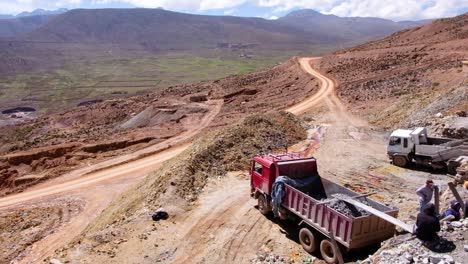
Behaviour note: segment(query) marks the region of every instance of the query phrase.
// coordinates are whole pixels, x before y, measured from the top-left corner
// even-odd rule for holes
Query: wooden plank
[[[439,189],[437,185],[434,185],[434,203],[435,205],[436,215],[439,215],[440,213],[440,194]]]
[[[336,199],[338,199],[342,200],[360,208],[361,208],[376,216],[385,220],[395,225],[400,227],[408,232],[412,233],[413,231],[413,227],[395,218],[376,209],[366,205],[358,201],[353,200],[350,198],[344,198],[340,197]]]
[[[464,202],[456,189],[455,184],[453,182],[449,182],[448,185],[448,186],[452,192],[455,197],[455,198],[460,204],[463,211],[465,217],[467,216],[467,212],[465,210]]]

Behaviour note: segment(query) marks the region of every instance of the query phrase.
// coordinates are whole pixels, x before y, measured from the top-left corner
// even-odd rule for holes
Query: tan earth
[[[177,201],[167,201],[166,207],[171,215],[170,221],[155,223],[147,216],[143,215],[118,227],[102,230],[105,234],[116,233],[102,243],[89,244],[85,243],[76,245],[67,252],[67,259],[73,263],[156,263],[248,263],[257,259],[258,255],[266,255],[273,254],[286,261],[300,263],[311,256],[303,251],[297,241],[297,230],[293,227],[280,225],[260,214],[255,208],[256,201],[249,197],[249,180],[245,174],[233,173],[222,179],[212,179],[196,203],[188,209],[178,205]],[[314,155],[318,158],[320,174],[361,192],[382,191],[372,197],[397,206],[399,200],[406,205],[402,209],[403,220],[411,221],[409,215],[413,214],[417,204],[405,201],[416,201],[414,190],[425,181],[425,174],[409,177],[388,164],[385,153],[384,142],[381,134],[375,131],[364,121],[349,114],[336,96],[334,82],[311,67],[310,62],[317,59],[304,58],[299,60],[303,70],[321,80],[322,84],[318,92],[300,103],[287,109],[296,114],[309,112],[313,110],[320,111],[320,115],[314,115],[323,131],[321,141]],[[309,147],[311,141],[293,147],[299,149]],[[355,261],[357,255],[353,255],[346,261]],[[90,247],[94,248],[91,253]]]
[[[278,225],[254,209],[255,201],[249,197],[249,181],[246,176],[231,174],[224,179],[212,179],[198,200],[189,211],[182,210],[177,203],[167,205],[171,216],[170,221],[155,223],[146,215],[122,226],[126,232],[119,232],[117,227],[112,234],[102,234],[103,244],[94,245],[95,249],[91,255],[87,244],[79,244],[68,250],[67,257],[72,263],[227,263],[247,263],[255,259],[258,254],[273,254],[292,262],[299,262],[310,256],[304,253],[296,241],[294,228]],[[302,69],[321,82],[320,89],[305,100],[286,109],[292,113],[315,119],[315,129],[310,131],[310,139],[292,148],[303,150],[314,146],[309,153],[317,157],[321,174],[359,192],[379,192],[373,198],[398,206],[404,221],[410,221],[416,207],[414,190],[426,180],[427,173],[411,173],[389,165],[385,153],[385,142],[383,133],[379,132],[363,120],[350,114],[336,95],[334,81],[311,67],[320,62],[320,58],[300,58],[299,62]],[[196,128],[181,135],[175,143],[165,142],[158,144],[163,151],[141,159],[137,156],[128,156],[126,160],[117,158],[118,162],[105,162],[112,167],[97,164],[86,170],[86,175],[80,178],[79,172],[74,176],[57,178],[19,194],[0,199],[0,207],[11,210],[60,196],[65,192],[71,197],[79,197],[87,201],[84,210],[52,235],[46,237],[27,250],[27,257],[20,260],[21,263],[35,263],[53,255],[54,251],[81,233],[86,227],[116,196],[147,173],[158,168],[162,162],[178,154],[187,146],[183,144],[205,128],[220,110],[219,102]],[[93,168],[100,171],[93,172]]]

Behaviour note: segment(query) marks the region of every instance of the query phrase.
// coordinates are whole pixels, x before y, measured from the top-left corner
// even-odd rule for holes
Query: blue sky
[[[468,0],[0,0],[0,14],[17,14],[23,11],[31,11],[37,8],[52,10],[59,8],[132,8],[139,7],[152,8],[161,7],[168,10],[199,14],[245,16],[260,17],[271,19],[282,16],[294,10],[306,8],[310,8],[326,14],[334,14],[340,16],[380,17],[395,20],[411,20],[448,17],[458,15],[468,11]]]

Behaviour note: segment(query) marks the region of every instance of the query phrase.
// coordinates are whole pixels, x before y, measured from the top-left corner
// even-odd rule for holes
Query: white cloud
[[[229,9],[227,10],[226,10],[222,13],[225,15],[232,15],[238,10],[234,9]]]
[[[329,9],[336,5],[341,0],[258,0],[258,5],[264,7],[274,7],[276,12],[286,11],[291,10],[297,8],[310,8],[315,9],[320,11]]]
[[[446,17],[457,15],[457,11],[468,7],[468,0],[377,0],[299,0],[295,1],[289,0],[258,0],[258,4],[261,6],[275,8],[275,12],[281,12],[299,8],[311,8],[324,13],[342,16],[378,17],[397,20],[412,19],[420,19]]]
[[[266,19],[272,20],[275,20],[279,18],[278,16],[271,16]]]
[[[346,0],[326,12],[340,16],[348,16],[379,17],[397,20],[412,19],[421,19],[445,17],[456,15],[459,8],[468,7],[468,0],[428,0],[424,1],[416,0],[382,0],[378,1],[372,0]]]
[[[0,14],[14,14],[19,13],[23,11],[31,11],[38,8],[53,10],[59,8],[70,6],[77,6],[82,4],[83,0],[59,0],[61,1],[53,0],[0,0]]]
[[[166,9],[172,10],[183,11],[201,11],[217,9],[226,9],[236,7],[248,2],[248,0],[98,0],[100,4],[105,3],[118,2],[131,4],[138,7],[144,7],[149,8],[162,7]]]

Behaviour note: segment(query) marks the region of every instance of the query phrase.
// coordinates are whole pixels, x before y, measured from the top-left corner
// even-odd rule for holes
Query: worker
[[[429,180],[426,181],[426,184],[417,189],[416,193],[419,197],[420,208],[420,212],[423,212],[425,205],[429,203],[433,197],[434,189],[438,188],[434,185],[433,181],[429,179]]]
[[[461,218],[461,212],[460,214],[461,205],[458,201],[454,200],[450,202],[450,208],[449,208],[445,211],[441,217],[442,217],[441,222],[444,221],[459,221]]]
[[[423,212],[419,213],[416,220],[416,236],[420,239],[426,242],[431,242],[437,240],[438,237],[437,232],[440,231],[440,223],[438,218],[436,217],[435,206],[433,203],[427,203],[424,208]]]

